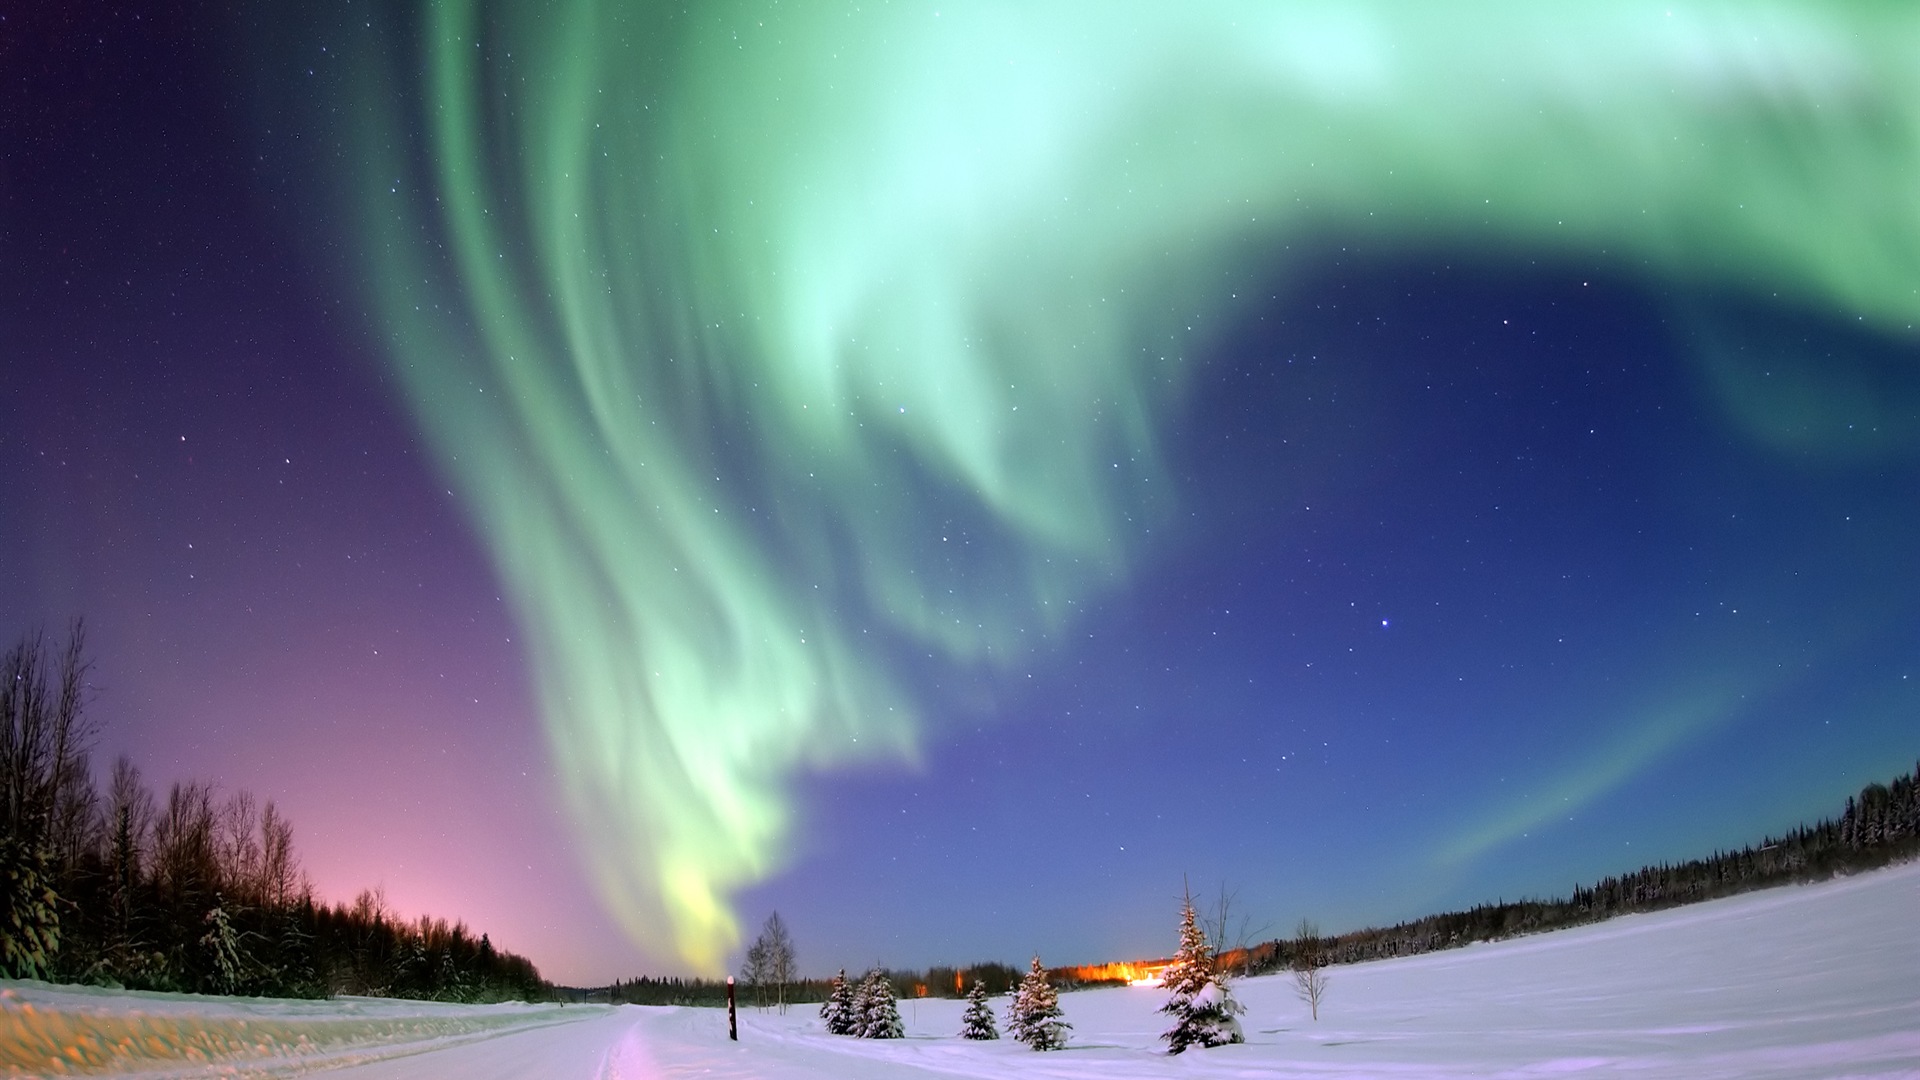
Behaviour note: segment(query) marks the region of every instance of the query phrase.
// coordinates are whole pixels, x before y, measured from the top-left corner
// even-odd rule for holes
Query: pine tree
[[[224,898],[216,894],[214,907],[203,917],[208,929],[199,942],[211,959],[210,984],[216,993],[230,995],[235,994],[247,979],[252,965],[242,948],[242,936],[234,925],[225,905]]]
[[[424,941],[420,936],[410,934],[397,952],[393,965],[393,984],[401,994],[410,996],[424,986],[428,976],[428,964]]]
[[[52,853],[46,845],[30,843],[18,836],[0,835],[0,978],[48,978],[60,943],[59,898],[52,886]]]
[[[866,976],[855,998],[855,1010],[859,1025],[855,1033],[864,1038],[895,1039],[904,1037],[904,1029],[898,1010],[891,982],[882,970],[875,968]]]
[[[971,1040],[996,1040],[1000,1037],[992,1011],[989,1005],[983,983],[976,979],[967,998],[967,1007],[963,1017],[962,1037]]]
[[[1173,1015],[1175,1025],[1162,1034],[1174,1055],[1191,1046],[1209,1047],[1245,1041],[1236,1017],[1245,1010],[1231,995],[1225,977],[1217,971],[1213,954],[1197,923],[1190,893],[1184,899],[1178,952],[1163,976],[1163,984],[1172,994],[1159,1011]]]
[[[855,989],[847,982],[845,970],[841,970],[831,981],[829,997],[821,1009],[821,1017],[828,1032],[837,1035],[852,1035],[857,1033],[858,1014],[855,1005]]]
[[[870,1007],[870,999],[874,972],[870,970],[853,990],[847,1012],[846,1023],[848,1027],[848,1033],[857,1037],[863,1037],[867,1017]]]
[[[467,1000],[467,988],[463,976],[455,962],[451,947],[442,951],[437,975],[434,999],[442,1001],[463,1002]]]
[[[1071,1025],[1063,1019],[1055,989],[1049,983],[1039,958],[1035,955],[1028,973],[1024,976],[1009,1008],[1008,1031],[1010,1037],[1026,1044],[1036,1051],[1061,1049],[1065,1047]]]

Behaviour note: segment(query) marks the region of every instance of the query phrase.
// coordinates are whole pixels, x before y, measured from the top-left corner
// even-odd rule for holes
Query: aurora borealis
[[[577,1],[544,6],[453,2],[289,18],[265,7],[219,32],[237,59],[218,85],[244,105],[231,152],[261,196],[255,215],[327,301],[291,288],[270,303],[328,312],[328,334],[406,408],[379,439],[422,438],[439,477],[359,482],[461,515],[509,603],[514,645],[471,660],[524,664],[527,727],[543,726],[545,757],[519,761],[570,815],[578,871],[652,963],[713,972],[765,906],[820,936],[816,961],[921,963],[1044,949],[1068,961],[1145,953],[1179,876],[1232,881],[1280,927],[1306,911],[1335,926],[1570,882],[1790,824],[1914,756],[1920,371],[1912,322],[1920,308],[1920,16],[1892,3],[696,5]],[[84,526],[51,511],[5,528],[20,621],[85,607],[86,554],[58,554]],[[44,348],[19,400],[107,396]],[[485,571],[462,569],[421,610],[495,594]],[[1046,900],[1092,883],[1112,899],[1081,920]],[[33,435],[11,465],[35,491],[71,492],[31,471]],[[303,564],[283,603],[337,588]]]

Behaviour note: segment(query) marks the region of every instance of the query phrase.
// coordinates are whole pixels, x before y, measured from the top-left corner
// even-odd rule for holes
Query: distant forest
[[[88,755],[93,731],[84,713],[83,635],[78,625],[56,655],[39,635],[23,641],[0,658],[0,976],[141,989],[285,997],[367,994],[468,1002],[544,998],[548,991],[531,961],[495,949],[487,936],[428,916],[406,923],[389,911],[379,890],[362,892],[351,905],[317,903],[293,850],[293,827],[270,800],[262,806],[245,790],[221,798],[209,783],[178,783],[159,801],[127,758],[114,763],[107,792],[96,792]]]
[[[569,1000],[656,1005],[725,1006],[727,994],[724,980],[671,977],[640,977],[593,989],[555,988]],[[977,978],[991,995],[1006,993],[1019,985],[1024,970],[999,962],[984,962],[966,968],[936,967],[925,970],[883,970],[897,998],[934,997],[962,998]],[[824,1003],[831,989],[831,978],[815,978],[786,983],[784,998],[787,1003]],[[741,1007],[772,1005],[771,988],[743,979],[736,989]],[[849,972],[856,982],[862,972]]]

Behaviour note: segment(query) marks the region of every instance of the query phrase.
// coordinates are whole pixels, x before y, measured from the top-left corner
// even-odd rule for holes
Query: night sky
[[[86,618],[101,770],[128,753],[156,786],[200,778],[278,802],[321,899],[380,884],[401,914],[459,917],[563,983],[726,968],[772,908],[793,927],[802,970],[1001,961],[1090,962],[1170,953],[1183,879],[1205,896],[1225,887],[1273,935],[1305,915],[1334,930],[1529,894],[1735,844],[1818,817],[1920,755],[1920,201],[1920,16],[1880,4],[1425,4],[987,5],[493,5],[145,6],[0,4],[0,628],[9,639]]]

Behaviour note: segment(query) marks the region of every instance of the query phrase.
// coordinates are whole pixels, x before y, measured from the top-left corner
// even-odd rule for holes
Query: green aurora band
[[[1920,8],[1895,2],[1392,2],[817,4],[444,1],[375,43],[340,104],[360,274],[388,336],[392,365],[495,558],[524,626],[550,741],[604,900],[642,946],[713,973],[738,938],[730,896],[779,869],[795,843],[790,783],[799,772],[914,757],[922,734],[897,666],[907,658],[992,673],[1033,654],[1089,594],[1118,587],[1162,501],[1157,434],[1179,401],[1182,367],[1235,282],[1272,280],[1292,244],[1333,235],[1411,246],[1470,243],[1605,260],[1684,289],[1772,297],[1907,338],[1920,297]],[[1729,417],[1759,442],[1818,444],[1802,400],[1741,394],[1739,373],[1723,378]]]

